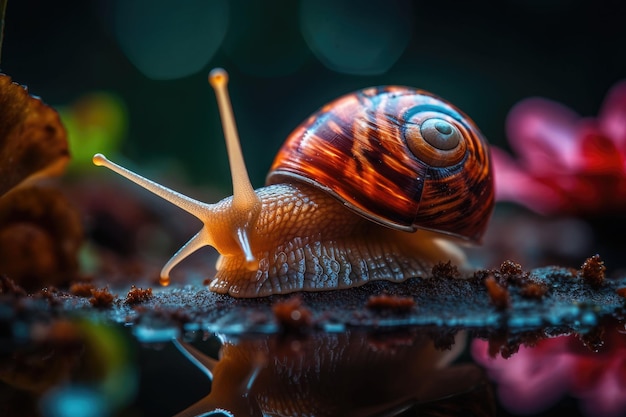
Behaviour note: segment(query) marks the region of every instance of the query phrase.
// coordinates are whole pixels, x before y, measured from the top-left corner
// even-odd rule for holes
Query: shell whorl
[[[482,237],[494,205],[494,192],[490,158],[486,141],[472,121],[453,105],[427,92],[406,87],[384,86],[364,89],[341,97],[329,103],[312,115],[292,132],[277,155],[267,177],[268,185],[295,179],[311,184],[332,194],[357,213],[374,221],[396,229],[411,231],[421,228],[433,230],[477,241]],[[439,149],[428,144],[422,137],[429,135],[424,126],[434,119],[447,123],[460,134],[451,146],[434,144],[448,149]]]

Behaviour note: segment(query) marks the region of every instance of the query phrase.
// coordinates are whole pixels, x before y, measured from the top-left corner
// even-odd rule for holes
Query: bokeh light
[[[191,0],[175,4],[164,0],[120,0],[116,2],[114,31],[120,46],[130,61],[148,78],[160,80],[175,79],[193,74],[204,68],[218,49],[226,33],[228,23],[229,3],[224,0],[203,1],[199,0]]]
[[[128,126],[128,117],[125,103],[121,97],[113,93],[104,91],[86,93],[68,106],[59,107],[58,111],[66,128],[72,157],[70,169],[88,169],[92,168],[92,156],[96,153],[100,152],[113,155],[118,149],[127,134]]]
[[[252,75],[264,77],[277,77],[292,74],[302,67],[309,59],[311,55],[300,33],[297,19],[293,18],[297,10],[297,2],[287,2],[280,0],[250,1],[244,0],[231,0],[232,9],[239,13],[233,14],[227,36],[223,43],[223,49],[241,72]]]
[[[45,396],[42,405],[42,413],[44,417],[106,417],[111,415],[106,399],[97,391],[87,387],[71,385],[54,389]]]
[[[383,74],[395,63],[405,50],[411,36],[413,19],[411,3],[405,0],[395,0],[387,2],[360,2],[356,8],[353,2],[342,0],[301,0],[300,11],[301,30],[308,45],[319,60],[328,68],[338,72],[359,75],[372,75]]]

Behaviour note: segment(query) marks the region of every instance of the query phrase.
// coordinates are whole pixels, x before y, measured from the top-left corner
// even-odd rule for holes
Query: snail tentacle
[[[251,236],[254,232],[262,206],[261,201],[251,184],[244,161],[227,88],[227,73],[220,68],[210,72],[209,81],[215,91],[221,116],[231,170],[233,186],[233,196],[215,204],[204,203],[184,195],[133,172],[109,160],[102,154],[95,154],[92,161],[96,165],[106,167],[193,215],[203,222],[203,228],[174,254],[162,269],[160,281],[162,285],[168,285],[170,270],[195,251],[205,246],[212,246],[222,254],[243,254],[246,269],[253,270],[258,269],[258,261],[255,256],[251,242]]]
[[[108,159],[102,154],[98,153],[92,157],[93,163],[98,166],[103,166],[109,169],[140,186],[145,189],[162,198],[202,220],[207,217],[207,213],[212,210],[212,205],[201,202],[153,181],[123,167]]]
[[[226,143],[233,186],[233,209],[240,211],[242,216],[254,217],[255,211],[257,217],[260,210],[261,202],[254,189],[251,184],[243,156],[232,107],[227,88],[228,77],[226,71],[220,68],[216,68],[209,73],[209,82],[214,89],[216,95]]]
[[[232,221],[232,235],[236,240],[246,260],[246,269],[255,270],[258,266],[258,262],[253,253],[250,242],[250,234],[256,223],[261,210],[261,201],[251,184],[243,156],[232,107],[227,88],[228,78],[227,72],[219,67],[211,71],[209,75],[209,81],[215,92],[217,100],[225,138],[233,186],[233,195],[230,210]]]
[[[186,243],[173,255],[163,267],[160,274],[160,281],[161,285],[165,286],[169,285],[170,281],[169,275],[171,270],[179,263],[187,257],[199,249],[205,246],[214,246],[210,234],[204,226],[203,228]]]

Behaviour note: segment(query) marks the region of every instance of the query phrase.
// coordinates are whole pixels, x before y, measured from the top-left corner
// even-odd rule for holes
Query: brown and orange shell
[[[418,228],[433,230],[479,242],[488,224],[494,204],[494,189],[489,150],[486,140],[472,121],[456,107],[440,98],[422,90],[396,86],[383,86],[364,89],[341,97],[329,103],[308,118],[291,133],[277,155],[265,183],[272,184],[296,180],[311,184],[332,194],[357,213],[376,222],[399,230],[414,231]],[[460,137],[452,149],[441,149],[432,145],[422,137],[424,123],[429,120],[442,120],[455,128]]]

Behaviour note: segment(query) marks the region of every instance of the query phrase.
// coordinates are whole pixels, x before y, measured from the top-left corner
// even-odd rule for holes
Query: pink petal
[[[513,150],[520,156],[521,162],[527,169],[539,175],[549,175],[554,172],[561,172],[569,171],[574,167],[577,155],[576,130],[576,123],[581,117],[570,109],[559,103],[542,98],[535,97],[522,100],[511,109],[508,115],[506,125],[509,142]]]
[[[474,340],[471,351],[476,362],[486,367],[488,374],[498,385],[498,394],[503,405],[512,412],[526,414],[539,412],[548,408],[561,398],[567,392],[574,356],[561,351],[567,344],[567,337],[541,341],[535,348],[520,347],[519,351],[508,359],[504,359],[500,357],[492,358],[488,356],[488,343],[480,340]]]
[[[533,171],[521,169],[511,157],[505,152],[492,146],[491,151],[494,169],[495,191],[496,200],[514,202],[539,213],[546,214],[555,212],[562,208],[565,203],[559,195],[550,187],[546,185],[539,179],[533,176]]]
[[[570,355],[559,355],[535,365],[534,373],[531,373],[529,368],[526,373],[520,373],[516,379],[511,381],[502,381],[498,386],[498,394],[503,405],[510,411],[516,414],[534,414],[550,408],[567,393],[571,367],[574,362]],[[536,358],[529,357],[530,362]]]
[[[500,400],[507,409],[517,414],[537,413],[548,408],[567,392],[579,399],[585,415],[589,417],[616,417],[626,415],[626,334],[617,329],[606,334],[605,344],[600,352],[591,352],[582,346],[579,340],[571,335],[542,340],[533,348],[521,347],[518,353],[507,359],[489,357],[488,343],[480,340],[474,340],[471,346],[471,352],[476,362],[486,368],[489,376],[498,384],[498,392]]]
[[[579,379],[573,394],[581,400],[585,414],[591,417],[616,417],[626,415],[626,387],[625,383],[626,365],[625,352],[622,348],[613,352],[612,356],[595,359],[580,360],[576,367],[575,379]],[[583,371],[583,367],[591,367],[596,369]],[[581,376],[590,378],[585,381],[580,381]]]
[[[599,116],[600,123],[602,132],[614,141],[622,153],[626,153],[626,79],[614,85],[609,91],[603,103]]]
[[[602,133],[592,121],[586,121],[580,124],[578,135],[579,139],[580,148],[578,153],[580,158],[578,164],[580,170],[586,173],[590,173],[613,176],[624,176],[624,155],[621,154],[613,141]]]

